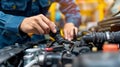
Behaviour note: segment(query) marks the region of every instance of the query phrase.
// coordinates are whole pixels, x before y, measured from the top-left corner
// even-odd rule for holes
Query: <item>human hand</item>
[[[53,22],[48,19],[48,18],[41,14],[39,14],[39,15],[25,18],[21,24],[20,26],[20,30],[26,33],[40,34],[47,34],[51,31],[50,30],[54,33],[56,33],[56,27],[55,29],[56,26]]]
[[[64,30],[64,35],[65,39],[66,39],[70,41],[73,39],[74,35],[74,29],[76,34],[77,34],[78,30],[78,28],[73,25],[75,24],[71,23],[66,23],[64,26],[63,32]]]

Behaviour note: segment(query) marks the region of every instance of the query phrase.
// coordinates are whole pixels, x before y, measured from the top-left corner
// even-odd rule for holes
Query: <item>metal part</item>
[[[38,58],[33,59],[31,62],[30,62],[23,67],[31,67],[36,63],[38,62]]]
[[[109,41],[110,37],[109,32],[106,32],[107,41],[108,39]]]
[[[31,62],[34,58],[34,54],[28,54],[24,56],[24,66]]]
[[[42,54],[38,56],[38,60],[40,65],[44,65],[45,57],[45,56],[46,55]]]

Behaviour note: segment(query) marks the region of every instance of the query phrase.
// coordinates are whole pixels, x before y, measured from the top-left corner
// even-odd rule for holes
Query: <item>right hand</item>
[[[56,25],[46,17],[44,15],[40,14],[40,15],[29,17],[24,19],[20,26],[20,30],[26,33],[40,34],[47,34],[51,31],[54,33],[56,33],[56,27],[55,29]]]

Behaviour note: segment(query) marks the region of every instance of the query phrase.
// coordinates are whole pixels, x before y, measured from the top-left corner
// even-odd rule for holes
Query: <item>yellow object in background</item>
[[[32,37],[33,33],[28,33],[28,36]]]
[[[83,24],[85,22],[91,22],[100,21],[104,19],[105,11],[106,6],[107,6],[105,2],[105,0],[76,0],[76,4],[80,7],[80,11],[82,19]]]
[[[56,2],[52,3],[52,4],[49,9],[50,15],[50,20],[54,22],[57,22],[55,21],[56,17],[56,11],[58,3]],[[61,36],[64,36],[63,30],[61,28],[60,31]],[[63,14],[60,15],[62,16],[60,17],[65,18]],[[49,38],[53,40],[55,39],[51,38]]]
[[[98,0],[98,8],[97,8],[99,15],[99,21],[103,20],[104,19],[105,9],[106,5],[107,6],[104,0]]]
[[[49,9],[50,15],[50,20],[54,22],[55,22],[55,17],[56,11],[55,13],[56,10],[57,2],[56,2],[52,3],[52,4]]]

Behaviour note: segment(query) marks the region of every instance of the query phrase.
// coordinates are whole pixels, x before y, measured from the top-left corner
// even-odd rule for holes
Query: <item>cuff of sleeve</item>
[[[81,22],[81,18],[79,13],[74,14],[76,15],[70,14],[66,14],[66,20],[68,23],[71,22],[77,27],[79,27]]]
[[[73,18],[65,20],[68,22],[66,23],[72,23],[77,27],[81,26],[80,25],[80,19],[74,19]]]
[[[27,34],[21,31],[20,31],[19,27],[25,17],[17,16],[12,16],[12,14],[6,24],[5,29],[6,27],[6,30],[16,33],[16,35],[20,37],[21,38],[26,38]]]

